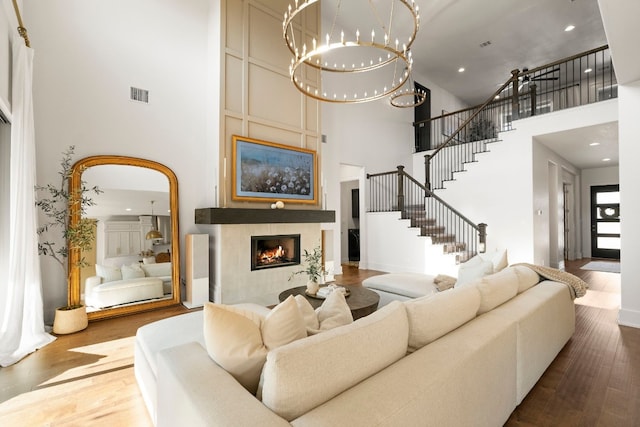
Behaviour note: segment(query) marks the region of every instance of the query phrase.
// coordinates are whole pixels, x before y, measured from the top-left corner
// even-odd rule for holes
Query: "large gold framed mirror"
[[[89,320],[119,316],[180,303],[179,268],[178,187],[177,178],[171,169],[157,162],[131,157],[103,155],[84,158],[74,164],[70,181],[70,191],[77,192],[82,188],[99,187],[100,194],[91,196],[92,206],[86,206],[83,214],[76,205],[71,211],[71,222],[76,223],[82,218],[91,219],[94,223],[95,237],[92,251],[71,250],[69,254],[70,276],[68,294],[69,305],[85,304]],[[81,258],[87,266],[78,267]]]

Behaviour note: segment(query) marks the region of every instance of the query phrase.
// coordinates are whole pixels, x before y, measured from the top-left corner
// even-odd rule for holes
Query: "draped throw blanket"
[[[559,282],[567,285],[571,292],[573,299],[582,297],[585,295],[589,285],[581,279],[574,275],[560,270],[548,267],[525,263],[514,264],[528,267],[540,276],[546,279]]]

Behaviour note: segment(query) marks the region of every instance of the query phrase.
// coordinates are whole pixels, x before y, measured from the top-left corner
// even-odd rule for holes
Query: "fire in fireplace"
[[[257,270],[267,268],[279,267],[300,264],[300,234],[295,235],[251,236],[251,270]]]

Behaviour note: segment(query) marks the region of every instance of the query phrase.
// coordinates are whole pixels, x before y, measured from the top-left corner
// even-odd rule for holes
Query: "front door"
[[[591,186],[591,239],[592,257],[597,258],[620,258],[620,204],[619,185],[608,185],[604,186]]]

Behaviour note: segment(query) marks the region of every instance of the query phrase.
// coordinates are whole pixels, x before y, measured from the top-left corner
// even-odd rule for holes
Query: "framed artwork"
[[[233,148],[232,167],[232,199],[241,201],[274,202],[279,200],[294,203],[316,204],[318,200],[317,191],[317,156],[315,151],[264,141],[234,135],[232,141]]]

